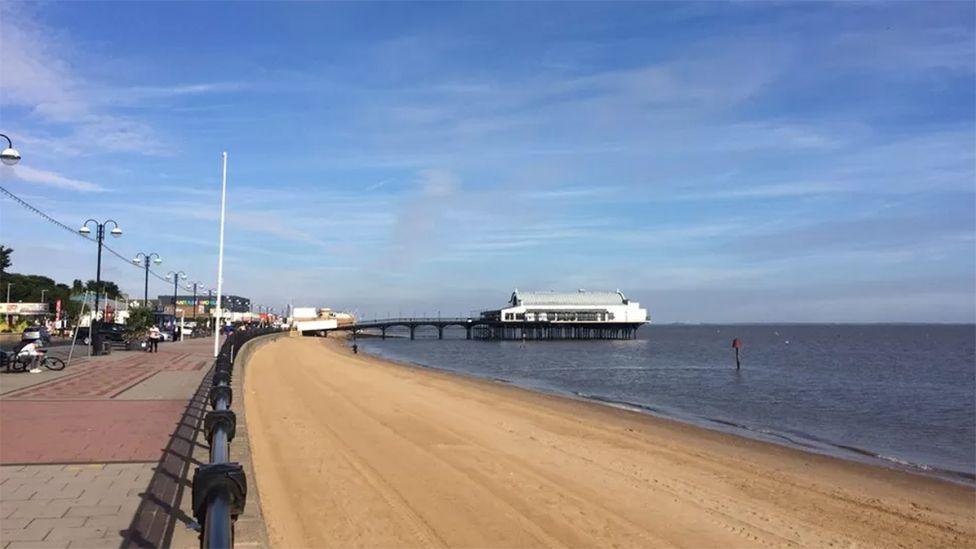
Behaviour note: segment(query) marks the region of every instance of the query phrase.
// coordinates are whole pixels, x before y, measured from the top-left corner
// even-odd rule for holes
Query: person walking
[[[159,328],[154,323],[149,330],[149,352],[158,352],[158,345],[161,337],[161,333]]]

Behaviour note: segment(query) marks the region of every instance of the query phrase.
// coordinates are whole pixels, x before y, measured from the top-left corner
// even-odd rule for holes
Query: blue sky
[[[3,3],[0,24],[0,130],[12,137],[24,160],[0,172],[2,185],[72,226],[91,216],[118,219],[126,234],[111,245],[127,254],[158,251],[165,261],[158,271],[180,269],[208,284],[215,283],[220,151],[230,153],[226,275],[227,290],[266,304],[329,305],[365,314],[457,314],[501,304],[512,289],[621,289],[647,306],[655,321],[974,321],[976,292],[976,164],[973,3],[505,4]],[[0,241],[15,248],[15,271],[47,274],[61,281],[94,277],[94,247],[44,222],[7,199],[0,202]],[[141,295],[141,271],[110,258],[105,276]],[[164,282],[152,282],[151,293],[169,293]]]

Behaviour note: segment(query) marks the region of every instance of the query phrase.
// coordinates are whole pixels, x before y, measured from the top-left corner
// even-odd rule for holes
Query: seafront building
[[[477,326],[476,337],[487,339],[627,339],[635,337],[637,328],[648,321],[647,311],[637,302],[630,301],[620,290],[589,292],[581,289],[575,292],[521,292],[516,289],[512,294],[506,307],[482,312],[481,317],[487,324]]]
[[[189,317],[209,315],[216,305],[217,296],[209,296],[205,294],[195,296],[191,295],[176,295],[175,314],[173,304],[173,295],[158,295],[157,302],[164,311],[170,314],[174,314],[178,317],[183,316]],[[249,313],[251,309],[250,299],[234,295],[222,295],[221,300],[224,311],[228,313]]]

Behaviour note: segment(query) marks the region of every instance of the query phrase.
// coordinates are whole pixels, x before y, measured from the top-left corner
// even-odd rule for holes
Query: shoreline
[[[847,462],[863,464],[948,482],[970,488],[976,488],[976,474],[967,472],[941,468],[926,464],[918,464],[892,456],[885,456],[866,449],[825,440],[819,440],[808,434],[796,435],[806,438],[810,443],[798,441],[786,434],[774,430],[762,431],[719,418],[714,418],[679,412],[671,412],[650,406],[594,395],[539,386],[526,386],[513,380],[476,374],[403,359],[399,359],[367,351],[360,345],[359,352],[376,360],[399,366],[439,372],[472,380],[499,383],[533,393],[555,396],[632,412],[705,430],[765,443],[819,456],[832,458]],[[368,335],[360,338],[378,339]],[[348,338],[340,337],[335,339],[343,340]],[[827,447],[818,447],[814,443]]]
[[[254,452],[256,479],[273,545],[416,546],[611,546],[730,546],[782,545],[963,546],[976,543],[973,489],[926,475],[813,453],[588,400],[538,392],[505,383],[353,353],[341,339],[284,338],[257,351],[248,366],[245,394]]]

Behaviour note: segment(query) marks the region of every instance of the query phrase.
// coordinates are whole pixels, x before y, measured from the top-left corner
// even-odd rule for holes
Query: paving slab
[[[83,369],[88,359],[83,360],[73,360],[71,367],[67,367],[63,370],[59,371],[48,370],[43,367],[40,373],[0,371],[0,395],[9,393],[45,383],[55,379],[79,374]]]
[[[161,371],[115,396],[115,400],[140,400],[153,398],[170,399],[185,399],[187,395],[193,394],[208,372],[204,370],[184,370],[180,371]]]

